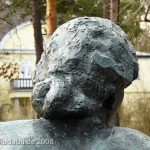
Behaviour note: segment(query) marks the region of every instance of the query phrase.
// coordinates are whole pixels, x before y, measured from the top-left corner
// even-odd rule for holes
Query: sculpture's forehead
[[[84,44],[85,46],[87,41],[83,37],[81,40],[81,38],[77,33],[73,33],[68,31],[69,32],[62,33],[66,35],[61,36],[63,35],[54,36],[54,37],[50,42],[47,49],[47,52],[46,52],[49,57],[49,59],[56,59],[60,61],[62,60],[71,59],[79,59],[83,57],[87,52],[84,46]]]
[[[96,65],[103,69],[110,68],[114,71],[120,76],[127,79],[130,83],[137,75],[137,61],[133,47],[127,39],[123,31],[119,27],[108,20],[92,17],[87,18],[80,18],[72,20],[59,27],[52,36],[47,45],[47,49],[46,51],[48,59],[48,65],[60,67],[64,64],[69,60],[76,59],[83,62],[83,61],[87,63],[87,67],[91,66]]]
[[[101,44],[107,46],[106,48],[107,50],[109,44],[111,40],[116,39],[114,40],[120,42],[118,41],[122,40],[125,35],[123,31],[117,26],[116,26],[111,22],[107,20],[94,17],[90,17],[92,18],[80,18],[72,20],[64,24],[58,28],[49,40],[47,44],[47,49],[48,53],[50,52],[52,57],[61,58],[69,57],[71,58],[75,56],[75,57],[79,57],[79,55],[77,56],[78,52],[82,57],[81,52],[84,56],[84,54],[87,49],[89,50],[96,49],[96,47]],[[99,46],[98,49],[101,50],[101,47]]]

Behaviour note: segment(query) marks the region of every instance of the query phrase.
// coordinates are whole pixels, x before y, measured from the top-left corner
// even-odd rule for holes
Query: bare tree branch
[[[145,22],[150,22],[150,19],[147,18],[150,10],[150,5],[149,5],[145,15],[145,19],[144,17]]]
[[[18,3],[16,2],[18,1],[14,2],[11,4],[5,6],[0,9],[0,12],[5,10],[6,9],[11,7],[15,4]]]
[[[0,20],[5,21],[8,25],[13,26],[13,24],[11,23],[12,22],[7,20],[7,19],[0,17]]]

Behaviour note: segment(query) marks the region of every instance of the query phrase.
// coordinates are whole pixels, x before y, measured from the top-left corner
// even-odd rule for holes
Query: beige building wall
[[[32,108],[31,103],[31,95],[32,89],[20,89],[16,90],[12,89],[10,83],[11,83],[11,79],[4,78],[2,75],[0,78],[0,98],[1,116],[1,121],[15,120],[18,119],[31,119],[36,117],[36,115]],[[32,71],[33,71],[35,64],[35,54],[10,54],[5,56],[4,56],[2,61],[0,62],[0,66],[5,63],[10,64],[8,63],[16,64],[19,69],[19,73],[15,73],[13,77],[12,78],[14,79],[22,77],[21,66],[21,64],[22,60],[31,61],[32,67]],[[15,102],[18,98],[19,103],[18,110],[16,109],[17,105]]]
[[[146,54],[148,55],[143,56],[145,55],[141,56],[138,56],[139,70],[139,74],[138,79],[137,79],[131,83],[133,84],[131,85],[127,88],[125,90],[126,93],[135,92],[150,92],[150,55]]]
[[[22,68],[24,62],[29,62],[30,67],[30,71],[31,73],[34,69],[35,65],[35,55],[34,44],[33,27],[31,23],[32,22],[27,22],[23,24],[18,26],[10,31],[10,32],[6,34],[0,43],[0,73],[3,68],[2,66],[6,66],[5,67],[6,72],[4,76],[0,76],[0,121],[6,121],[20,119],[31,119],[36,118],[36,114],[33,109],[31,105],[31,97],[32,89],[29,88],[15,89],[11,86],[11,81],[14,79],[24,78],[23,70],[23,66]],[[14,74],[11,79],[6,78],[8,74],[8,76],[10,75],[12,70],[11,66],[7,68],[7,66],[12,65],[13,68],[14,66],[18,68],[18,72],[14,73]]]
[[[131,85],[125,89],[125,94],[123,103],[126,104],[130,101],[133,101],[131,102],[136,103],[136,99],[147,97],[149,97],[150,91],[150,56],[149,54],[141,55],[137,54],[138,58],[139,68],[139,74],[137,79],[133,81]]]

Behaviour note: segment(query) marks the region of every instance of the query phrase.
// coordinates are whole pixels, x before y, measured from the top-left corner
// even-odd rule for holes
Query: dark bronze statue
[[[50,150],[110,150],[146,150],[150,149],[150,138],[144,134],[133,129],[110,126],[110,123],[113,119],[123,99],[124,89],[132,83],[132,81],[136,79],[138,74],[138,66],[134,48],[127,39],[125,34],[120,27],[108,20],[95,17],[82,17],[70,21],[59,27],[47,42],[47,48],[42,55],[40,62],[37,65],[33,77],[33,94],[32,101],[33,107],[36,111],[43,119],[32,120],[28,121],[17,121],[2,123],[0,125],[0,135],[3,139],[1,146],[2,148],[11,149],[30,149],[35,150],[39,149]],[[13,140],[9,143],[3,140],[8,138]],[[18,140],[22,144],[11,144]]]

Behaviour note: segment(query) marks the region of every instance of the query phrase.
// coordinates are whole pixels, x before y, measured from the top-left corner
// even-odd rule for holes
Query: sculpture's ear
[[[106,121],[104,122],[109,123],[111,121],[116,114],[118,110],[118,109],[120,106],[123,100],[124,94],[124,90],[120,90],[116,92],[109,96],[103,103],[102,108],[104,112],[105,110],[105,113],[106,117],[105,115]]]

